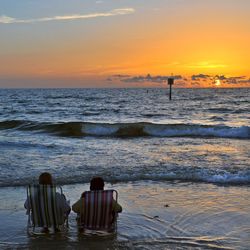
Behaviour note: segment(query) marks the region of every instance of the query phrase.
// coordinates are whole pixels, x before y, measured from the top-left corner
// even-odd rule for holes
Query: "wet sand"
[[[117,236],[110,238],[87,238],[77,233],[75,221],[75,213],[71,213],[69,219],[69,231],[55,235],[30,237],[26,232],[27,219],[23,205],[26,195],[25,187],[18,187],[0,188],[0,249],[124,249],[250,249],[250,186],[219,186],[210,184],[170,182],[137,182],[113,184],[107,184],[105,188],[113,188],[119,191],[119,202],[123,207],[123,213],[119,215]],[[79,198],[81,192],[88,189],[88,185],[75,184],[63,186],[64,193],[72,204]]]

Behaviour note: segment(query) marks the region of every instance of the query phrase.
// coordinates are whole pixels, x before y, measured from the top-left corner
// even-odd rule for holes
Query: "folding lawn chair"
[[[29,208],[27,209],[28,219],[27,232],[30,233],[30,229],[32,228],[33,233],[36,233],[36,228],[44,229],[45,228],[51,229],[52,228],[54,232],[63,229],[65,225],[68,226],[68,216],[65,215],[61,207],[59,206],[57,198],[58,195],[62,195],[62,188],[54,185],[29,185],[27,188],[27,197],[29,205]],[[57,188],[61,192],[56,193]]]
[[[84,204],[81,206],[84,210],[80,212],[80,218],[79,229],[87,233],[93,234],[104,233],[116,233],[117,225],[117,220],[118,214],[113,212],[112,207],[114,202],[117,202],[118,194],[116,190],[100,190],[96,191],[88,191],[83,194],[84,199],[83,200]]]

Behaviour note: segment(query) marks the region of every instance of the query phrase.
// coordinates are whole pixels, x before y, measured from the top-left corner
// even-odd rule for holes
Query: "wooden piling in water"
[[[172,78],[168,78],[169,92],[169,100],[173,99],[172,98],[172,86],[174,83],[174,78],[170,77]]]

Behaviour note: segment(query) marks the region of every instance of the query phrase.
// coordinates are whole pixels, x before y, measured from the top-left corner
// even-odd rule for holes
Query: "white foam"
[[[249,175],[241,174],[237,173],[239,174],[224,173],[226,174],[217,174],[205,179],[206,181],[216,183],[233,183],[237,184],[248,183],[250,182],[250,177]]]
[[[105,136],[111,135],[115,133],[118,129],[118,127],[114,126],[113,126],[110,124],[84,124],[82,128],[82,133],[90,135]]]
[[[171,137],[178,136],[187,136],[208,137],[212,137],[235,138],[250,138],[250,128],[246,126],[238,127],[215,126],[197,125],[183,125],[179,124],[181,125],[159,125],[161,126],[153,125],[145,126],[144,131],[150,135],[155,136]]]

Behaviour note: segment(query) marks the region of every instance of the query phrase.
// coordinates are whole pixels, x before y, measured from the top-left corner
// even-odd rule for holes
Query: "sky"
[[[0,0],[0,88],[83,87],[167,87],[166,80],[171,76],[175,78],[174,86],[199,88],[204,87],[250,87],[250,0],[69,0]]]

